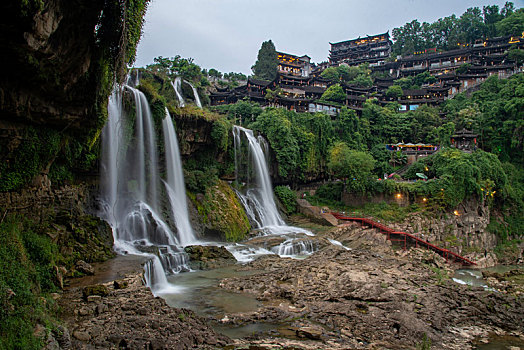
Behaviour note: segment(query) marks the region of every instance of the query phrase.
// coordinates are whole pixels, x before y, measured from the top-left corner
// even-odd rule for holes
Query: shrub
[[[276,186],[274,189],[275,194],[282,204],[287,214],[290,214],[296,212],[297,206],[296,200],[296,196],[295,192],[290,189],[289,187],[285,186]]]

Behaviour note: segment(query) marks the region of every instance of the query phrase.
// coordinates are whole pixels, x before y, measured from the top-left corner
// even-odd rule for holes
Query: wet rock
[[[103,284],[111,294],[111,298],[101,298],[96,306],[82,298],[82,289],[68,289],[59,301],[70,329],[75,329],[72,339],[72,349],[110,349],[114,348],[127,349],[185,349],[196,348],[207,349],[212,344],[224,345],[230,342],[229,338],[219,334],[206,324],[205,320],[195,315],[192,311],[173,308],[167,305],[163,299],[154,297],[148,288],[143,285],[141,271],[125,276],[129,286],[124,289],[114,289],[114,281]],[[78,317],[81,310],[84,316]]]
[[[50,332],[47,337],[45,346],[44,346],[43,350],[60,350],[60,346],[58,342],[55,338],[51,332]]]
[[[87,302],[89,303],[93,303],[100,302],[100,301],[102,297],[99,295],[89,295],[87,298]]]
[[[376,232],[349,226],[329,233],[335,239],[340,238],[359,249],[347,251],[331,245],[303,260],[283,259],[273,256],[263,257],[248,264],[244,268],[262,272],[247,276],[223,279],[219,285],[226,289],[251,293],[266,303],[254,313],[227,315],[227,324],[243,324],[264,321],[281,323],[291,319],[306,319],[313,323],[292,325],[301,347],[308,349],[317,349],[319,337],[325,344],[336,344],[325,348],[339,349],[354,348],[415,348],[424,337],[428,337],[436,348],[468,348],[463,346],[474,338],[466,340],[453,331],[453,325],[476,326],[486,329],[495,326],[508,331],[524,331],[520,313],[524,306],[524,300],[501,293],[494,294],[481,288],[473,288],[457,284],[450,279],[452,270],[442,257],[433,252],[421,249],[402,250],[396,251]],[[273,344],[272,340],[261,335],[259,344]],[[316,329],[317,324],[325,326]]]
[[[96,314],[99,315],[100,315],[108,311],[109,309],[107,305],[102,303],[96,306]]]
[[[75,269],[80,272],[87,275],[93,275],[95,274],[95,270],[93,266],[82,260],[78,260],[75,265]]]
[[[98,285],[94,285],[88,286],[83,288],[82,293],[85,300],[90,296],[95,295],[103,297],[109,295],[109,290],[106,285],[100,284]]]
[[[128,287],[128,282],[125,280],[115,280],[113,283],[114,289],[124,289]]]
[[[321,339],[322,334],[324,330],[320,327],[308,326],[306,327],[301,327],[297,329],[296,330],[296,335],[300,338],[305,338],[317,340]]]
[[[216,268],[231,265],[236,263],[236,260],[232,254],[223,246],[219,247],[213,246],[203,246],[195,245],[193,246],[188,246],[184,248],[185,252],[189,255],[191,267],[195,269],[203,269]]]

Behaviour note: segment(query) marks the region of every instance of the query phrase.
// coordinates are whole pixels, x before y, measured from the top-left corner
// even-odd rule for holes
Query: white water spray
[[[109,119],[102,132],[102,160],[101,173],[102,183],[101,194],[103,207],[101,215],[109,222],[113,230],[115,249],[119,252],[148,256],[151,260],[145,267],[145,279],[154,293],[172,289],[166,278],[166,273],[175,273],[187,268],[187,255],[177,245],[187,237],[176,237],[162,216],[160,205],[159,175],[157,149],[153,121],[148,102],[143,93],[129,86],[116,88],[109,101],[108,107]],[[122,101],[125,93],[130,95],[135,105],[135,115],[133,119],[125,113]],[[173,163],[180,162],[180,158],[174,154],[169,157]],[[179,228],[178,232],[186,232]]]
[[[187,204],[187,198],[185,188],[184,180],[178,143],[174,127],[169,113],[166,108],[166,116],[163,121],[163,128],[166,156],[167,177],[166,188],[171,207],[173,217],[175,221],[178,232],[179,243],[184,246],[196,241],[195,235],[189,220],[189,216]]]
[[[192,89],[194,95],[195,103],[198,106],[196,107],[202,108],[201,100],[200,100],[197,89],[189,82],[185,80],[184,80]]]
[[[277,208],[274,198],[272,186],[264,150],[268,151],[268,145],[264,138],[260,136],[256,138],[251,130],[238,126],[234,126],[233,131],[235,151],[236,178],[238,183],[241,180],[240,173],[244,175],[247,183],[245,193],[238,192],[240,199],[246,210],[246,212],[253,223],[263,232],[267,234],[283,234],[300,233],[313,236],[312,232],[296,227],[288,226],[282,218]],[[248,154],[247,167],[241,162],[242,150],[242,140],[247,138]]]
[[[179,102],[179,107],[185,107],[185,103],[182,92],[181,87],[182,80],[181,77],[176,77],[174,82],[171,82],[171,84],[174,90],[176,95]]]

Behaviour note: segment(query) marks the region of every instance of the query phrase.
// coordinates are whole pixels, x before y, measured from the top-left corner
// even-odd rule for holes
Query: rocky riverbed
[[[144,286],[142,278],[141,258],[123,256],[97,266],[97,273],[86,278],[73,280],[74,286],[66,290],[58,300],[62,310],[62,317],[67,327],[61,327],[48,341],[47,349],[204,349],[222,347],[231,342],[229,338],[216,332],[200,317],[190,310],[169,307],[163,299],[154,296],[148,288]],[[123,276],[115,271],[126,272]],[[109,269],[107,264],[111,265],[113,269]],[[113,273],[104,273],[109,270]]]
[[[240,270],[236,277],[223,278],[217,287],[238,294],[241,303],[243,293],[259,300],[258,309],[204,318],[187,309],[169,307],[163,299],[154,297],[142,280],[141,258],[126,256],[95,266],[95,275],[70,281],[70,286],[59,299],[66,326],[59,329],[49,338],[48,349],[58,349],[54,344],[63,349],[359,349],[419,349],[472,349],[477,342],[487,342],[491,335],[512,336],[524,342],[524,304],[520,287],[511,287],[512,281],[520,279],[521,271],[486,275],[491,290],[458,284],[452,281],[453,269],[442,257],[429,251],[418,249],[404,251],[396,248],[381,234],[350,224],[337,227],[313,238],[321,249],[305,259],[280,258],[276,255],[265,256],[245,265],[230,268]],[[197,246],[190,248],[195,255],[206,257],[206,269],[215,267],[215,256],[223,257],[219,254],[203,254],[204,248]],[[237,329],[254,329],[249,335],[244,332],[239,339],[230,339],[218,331]],[[328,238],[342,243],[345,247],[327,244]]]
[[[244,268],[266,271],[262,273],[240,278],[229,278],[221,281],[221,287],[241,293],[246,292],[256,295],[258,299],[264,301],[264,306],[255,312],[232,314],[221,320],[223,324],[237,325],[264,322],[287,324],[285,328],[271,334],[261,334],[250,339],[237,341],[238,346],[257,344],[261,346],[287,346],[309,349],[375,349],[384,348],[397,349],[416,348],[430,345],[436,349],[471,349],[473,339],[487,336],[490,332],[522,336],[524,331],[523,300],[511,293],[492,291],[457,284],[450,279],[452,271],[442,257],[425,250],[412,249],[407,252],[393,249],[382,235],[363,231],[349,224],[330,233],[332,237],[353,248],[349,250],[335,246],[330,246],[304,260],[281,259],[275,256],[266,256],[251,263]],[[283,340],[277,336],[286,336],[295,340]]]

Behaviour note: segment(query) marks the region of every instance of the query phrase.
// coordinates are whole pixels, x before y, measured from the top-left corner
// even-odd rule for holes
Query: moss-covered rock
[[[83,288],[82,293],[85,300],[90,296],[95,295],[101,296],[103,297],[109,295],[109,290],[105,285],[101,284],[97,285],[93,285],[89,286]]]
[[[202,246],[197,245],[193,246],[188,246],[184,248],[185,251],[189,256],[191,268],[196,269],[206,269],[217,268],[234,264],[236,263],[235,257],[223,246],[219,247],[215,246]]]
[[[218,180],[216,185],[208,187],[203,196],[197,196],[190,193],[190,197],[196,206],[200,217],[204,225],[204,233],[219,235],[227,241],[239,241],[245,238],[250,229],[249,221],[244,209],[235,193],[229,185],[224,180]]]

